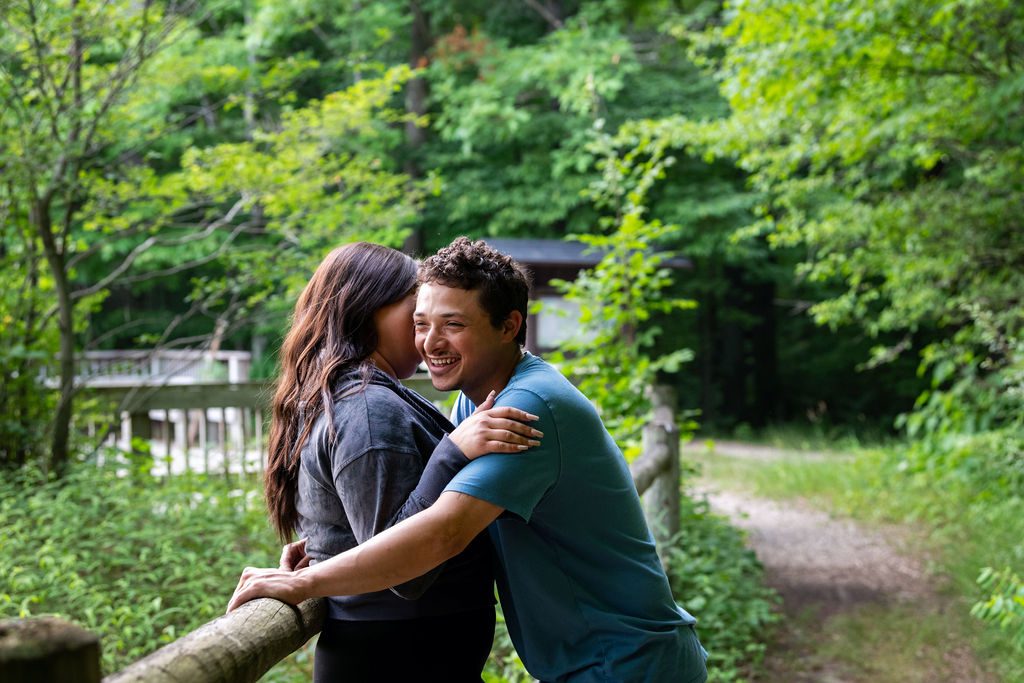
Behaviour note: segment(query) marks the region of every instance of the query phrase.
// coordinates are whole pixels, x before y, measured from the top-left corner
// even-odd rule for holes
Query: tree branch
[[[84,344],[83,349],[88,350],[94,349],[106,340],[118,335],[130,329],[152,322],[158,322],[166,319],[163,317],[146,317],[130,321],[114,327],[106,331],[101,335],[90,340]]]
[[[560,18],[552,12],[550,8],[546,7],[536,0],[524,0],[525,4],[532,9],[543,18],[553,29],[558,30],[564,28],[564,24]]]
[[[178,246],[205,238],[232,220],[245,205],[247,199],[243,198],[238,200],[224,216],[208,225],[203,231],[183,238],[168,240],[160,240],[156,235],[148,238],[134,248],[114,270],[98,282],[84,289],[72,292],[72,299],[77,300],[101,291],[115,281],[132,266],[139,256],[149,249],[156,246]],[[179,272],[193,268],[211,261],[222,253],[245,227],[244,223],[235,228],[214,253],[171,268],[152,272],[139,276],[124,278],[123,283],[136,282]]]
[[[52,99],[46,96],[42,97],[42,107],[49,115],[51,133],[55,139],[59,138],[58,110],[51,107],[51,102],[60,102],[64,92],[58,90],[56,83],[46,65],[47,60],[46,53],[47,46],[39,35],[39,21],[36,10],[36,5],[33,0],[29,0],[27,5],[32,48],[34,52],[39,81],[38,82],[39,89],[45,94],[47,84],[52,88]],[[71,9],[74,11],[74,2]]]

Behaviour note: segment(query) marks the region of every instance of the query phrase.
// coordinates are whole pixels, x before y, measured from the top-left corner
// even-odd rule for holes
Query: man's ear
[[[511,341],[515,339],[523,323],[523,317],[521,312],[517,310],[512,310],[502,325],[502,336],[505,341]]]

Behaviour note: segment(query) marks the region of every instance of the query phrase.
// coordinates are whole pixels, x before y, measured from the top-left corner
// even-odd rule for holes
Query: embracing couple
[[[705,654],[693,627],[695,620],[674,602],[626,463],[590,402],[552,366],[524,350],[529,280],[522,266],[481,242],[460,238],[419,265],[403,253],[366,242],[344,245],[325,257],[300,297],[282,350],[265,483],[268,505],[276,529],[287,540],[295,531],[304,539],[284,547],[280,569],[245,569],[228,610],[257,597],[272,597],[293,604],[314,597],[328,597],[329,613],[315,651],[315,681],[478,681],[493,641],[495,578],[511,640],[530,674],[543,681],[700,683],[706,679]],[[436,389],[460,391],[450,422],[429,402],[400,383],[424,360]]]

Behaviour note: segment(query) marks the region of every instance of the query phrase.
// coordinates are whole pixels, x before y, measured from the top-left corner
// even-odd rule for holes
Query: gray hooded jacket
[[[326,413],[318,418],[302,450],[297,495],[300,533],[307,538],[307,551],[317,563],[349,549],[435,503],[449,481],[469,461],[446,435],[455,428],[432,404],[385,373],[374,369],[365,388],[357,370],[342,376],[334,392],[332,437]],[[388,620],[443,615],[494,604],[490,542],[482,533],[465,551],[425,575],[385,591],[359,595],[332,597],[329,601],[329,617],[348,620]]]

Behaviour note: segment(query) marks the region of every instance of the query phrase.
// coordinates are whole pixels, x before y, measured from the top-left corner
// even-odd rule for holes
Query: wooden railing
[[[277,663],[298,649],[321,630],[326,613],[325,599],[315,599],[293,606],[271,599],[257,599],[211,622],[127,667],[119,673],[104,678],[102,683],[246,683],[257,680]]]
[[[213,381],[241,382],[248,379],[252,354],[246,351],[215,351],[196,349],[139,349],[132,350],[90,351],[83,353],[78,359],[78,374],[75,382],[81,386],[101,386],[105,384],[123,384],[128,381],[163,382],[167,384],[198,383]]]
[[[327,607],[323,599],[309,600],[296,607],[271,599],[257,599],[197,629],[117,673],[102,679],[102,683],[252,683],[321,630]],[[71,680],[83,683],[100,683],[98,638],[79,627],[50,618],[0,621],[0,680],[4,683],[54,683]],[[657,387],[653,390],[654,417],[645,428],[643,453],[630,467],[638,493],[642,494],[645,512],[661,551],[678,531],[680,486],[679,433],[675,420],[675,403],[671,388]]]
[[[103,678],[102,683],[239,683],[256,681],[277,663],[299,648],[321,630],[327,607],[323,599],[309,600],[296,607],[271,599],[258,599],[245,604],[130,665],[122,671]],[[9,683],[101,683],[99,639],[96,635],[77,626],[52,617],[0,621],[0,682]]]
[[[233,474],[262,471],[266,458],[266,438],[267,412],[274,389],[273,383],[265,380],[241,381],[200,381],[188,383],[168,384],[148,378],[124,379],[117,381],[112,379],[84,388],[82,393],[113,409],[97,422],[97,415],[87,425],[87,431],[99,439],[105,425],[108,444],[127,451],[136,438],[148,443],[154,462],[152,473],[158,477],[196,472]],[[434,402],[442,402],[448,394],[434,389],[426,373],[419,373],[403,382]]]
[[[644,426],[642,454],[631,464],[630,470],[637,490],[642,497],[645,515],[655,537],[664,563],[666,559],[664,550],[679,531],[680,519],[680,433],[676,418],[676,404],[674,388],[664,386],[653,386],[650,390],[653,407],[652,419]]]

